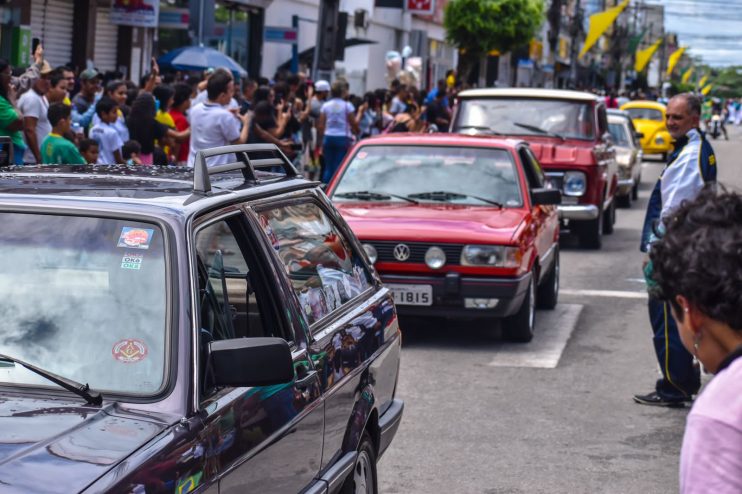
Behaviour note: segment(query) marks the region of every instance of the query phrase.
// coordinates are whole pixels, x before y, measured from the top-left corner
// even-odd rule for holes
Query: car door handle
[[[296,388],[301,389],[305,389],[309,387],[316,378],[318,378],[317,370],[312,370],[305,373],[304,372],[301,378],[295,380],[294,384]]]

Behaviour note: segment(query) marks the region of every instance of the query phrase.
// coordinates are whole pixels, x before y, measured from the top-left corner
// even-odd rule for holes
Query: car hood
[[[2,492],[34,492],[65,493],[80,492],[102,475],[166,428],[167,424],[142,416],[123,411],[116,405],[93,407],[82,405],[78,402],[47,399],[13,398],[6,396],[0,398],[0,477],[3,485]]]
[[[449,243],[510,243],[518,227],[523,221],[527,213],[524,209],[469,206],[448,204],[426,203],[414,204],[406,203],[335,202],[336,206],[360,240],[395,240]]]
[[[562,141],[558,139],[548,138],[532,138],[530,135],[527,140],[530,147],[541,164],[546,167],[554,165],[558,166],[569,165],[590,165],[595,162],[593,154],[594,144],[592,141],[579,140],[572,140]]]

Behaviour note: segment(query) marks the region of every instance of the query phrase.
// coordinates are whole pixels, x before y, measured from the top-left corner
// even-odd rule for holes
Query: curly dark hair
[[[683,203],[668,219],[666,235],[651,247],[650,257],[653,267],[652,277],[657,286],[651,289],[651,295],[670,302],[674,307],[676,315],[682,319],[683,313],[676,300],[677,295],[682,295],[708,317],[727,324],[736,331],[742,331],[742,240],[742,196],[722,190],[718,195],[713,187],[706,187],[695,200]]]

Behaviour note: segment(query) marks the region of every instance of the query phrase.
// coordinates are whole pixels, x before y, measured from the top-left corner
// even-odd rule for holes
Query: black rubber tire
[[[641,176],[638,177],[637,182],[633,187],[631,193],[632,200],[636,201],[637,199],[638,201],[639,193],[639,183],[641,180]]]
[[[666,163],[668,158],[668,153],[666,152],[664,153],[662,153],[661,156],[662,162]]]
[[[356,494],[356,479],[361,470],[367,473],[365,475],[370,475],[372,483],[371,488],[366,490],[367,494],[378,494],[377,469],[377,457],[374,444],[368,432],[364,430],[358,449],[358,457],[352,471],[345,481],[340,491],[341,494]],[[366,470],[362,467],[363,455],[365,455],[368,462]]]
[[[536,297],[537,303],[537,307],[541,309],[553,310],[556,306],[558,301],[559,286],[560,280],[560,255],[558,245],[555,248],[555,259],[549,272],[541,278]]]
[[[504,337],[512,342],[526,343],[531,341],[534,335],[535,319],[536,278],[533,271],[526,294],[523,300],[522,304],[517,313],[504,319],[502,324]]]
[[[616,196],[615,199],[616,202],[618,207],[625,208],[630,208],[632,199],[633,189],[628,194],[620,196]]]
[[[614,227],[616,219],[616,203],[614,199],[608,209],[604,211],[603,232],[604,234],[609,235],[614,232]]]
[[[597,219],[581,222],[575,226],[577,231],[580,246],[583,248],[596,250],[601,249],[604,224],[604,216],[601,207]]]

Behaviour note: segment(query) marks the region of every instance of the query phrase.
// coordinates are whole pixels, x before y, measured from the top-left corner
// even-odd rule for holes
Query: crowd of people
[[[89,68],[78,73],[66,66],[54,68],[43,58],[43,48],[39,47],[29,69],[14,71],[7,61],[0,59],[0,135],[12,143],[14,164],[84,165],[88,164],[169,165],[193,166],[198,151],[224,145],[246,143],[271,143],[277,145],[307,177],[329,181],[355,140],[387,132],[447,131],[450,119],[455,79],[451,73],[427,93],[394,80],[389,88],[368,92],[362,96],[349,94],[349,85],[341,78],[331,83],[324,80],[312,81],[301,74],[278,74],[272,79],[236,79],[228,70],[217,68],[198,73],[161,74],[156,62],[152,60],[152,70],[137,83]],[[210,158],[209,165],[230,159],[224,156]]]

